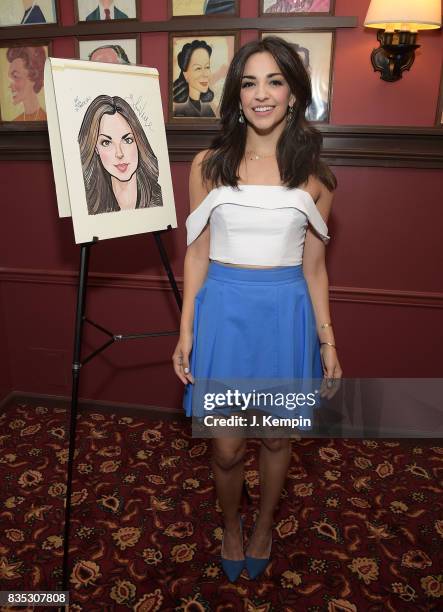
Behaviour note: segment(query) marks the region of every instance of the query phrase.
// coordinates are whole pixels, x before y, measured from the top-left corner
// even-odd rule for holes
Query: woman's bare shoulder
[[[189,179],[189,185],[190,207],[191,213],[198,206],[212,189],[208,182],[203,179],[201,166],[203,161],[209,152],[209,149],[205,149],[196,154],[192,161]]]

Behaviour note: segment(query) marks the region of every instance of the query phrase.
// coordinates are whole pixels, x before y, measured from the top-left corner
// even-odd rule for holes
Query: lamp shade
[[[364,24],[367,28],[368,27],[393,31],[394,30],[413,31],[440,28],[442,23],[442,7],[441,0],[371,0]]]

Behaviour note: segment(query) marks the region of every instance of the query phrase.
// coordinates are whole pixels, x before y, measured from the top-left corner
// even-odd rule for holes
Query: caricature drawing
[[[328,114],[328,102],[321,95],[319,91],[318,83],[312,79],[312,67],[310,61],[310,53],[309,49],[296,43],[291,43],[292,47],[296,50],[303,62],[305,68],[311,78],[312,90],[312,101],[306,112],[306,118],[310,121],[326,121]]]
[[[8,76],[10,80],[9,88],[11,92],[13,105],[22,105],[23,109],[12,121],[41,121],[46,120],[46,112],[40,105],[38,94],[43,89],[44,73],[44,67],[46,56],[44,47],[34,46],[27,47],[12,47],[7,50],[6,56],[9,64]]]
[[[89,105],[84,116],[78,136],[88,209],[88,214],[92,215],[111,212],[158,206],[163,206],[161,187],[158,182],[159,168],[157,159],[149,143],[145,133],[133,109],[125,100],[117,96],[98,95]]]
[[[115,5],[113,0],[99,0],[97,7],[90,13],[86,17],[86,21],[110,20],[117,19],[128,19],[128,15],[123,12]]]
[[[265,8],[265,13],[293,13],[298,12],[305,13],[328,12],[330,9],[330,0],[277,0],[275,3]]]
[[[184,44],[177,57],[177,62],[180,69],[180,74],[173,84],[173,117],[216,117],[210,103],[214,98],[214,92],[208,87],[211,74],[210,59],[212,48],[205,40],[195,40],[190,43]]]
[[[235,4],[234,0],[205,0],[204,8],[203,9],[203,13],[207,15],[218,14],[227,14],[235,12]]]
[[[46,23],[46,20],[42,11],[38,4],[37,5],[36,0],[22,0],[24,14],[20,24],[39,24]]]
[[[88,59],[91,61],[119,64],[124,64],[129,65],[130,63],[128,56],[126,52],[121,45],[110,44],[98,47],[91,52]]]

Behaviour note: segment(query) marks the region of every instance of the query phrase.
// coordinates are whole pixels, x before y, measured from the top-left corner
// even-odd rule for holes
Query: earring
[[[244,116],[243,113],[242,109],[240,106],[238,121],[240,124],[244,124],[245,122]]]
[[[293,106],[288,106],[287,121],[289,123],[290,123],[293,117]]]

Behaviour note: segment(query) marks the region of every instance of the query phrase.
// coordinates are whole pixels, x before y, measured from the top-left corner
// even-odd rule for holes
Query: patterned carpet
[[[218,562],[222,534],[220,509],[216,502],[210,463],[210,441],[191,438],[190,423],[83,410],[78,420],[76,463],[74,472],[71,556],[71,611],[218,611],[277,612],[435,611],[443,609],[442,551],[443,547],[443,442],[439,440],[294,440],[291,466],[276,517],[272,563],[260,580],[251,581],[245,571],[235,585],[226,581]],[[10,404],[0,417],[0,590],[31,590],[56,589],[61,576],[63,505],[67,456],[66,439],[66,408],[49,403],[38,405],[21,403]],[[253,501],[246,514],[245,533],[250,533],[259,495],[258,462],[259,440],[249,440],[246,461],[247,486]]]

